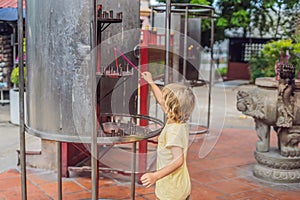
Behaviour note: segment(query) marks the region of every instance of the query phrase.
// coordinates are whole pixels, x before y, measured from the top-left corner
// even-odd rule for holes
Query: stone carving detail
[[[300,170],[289,170],[275,169],[269,168],[259,164],[257,164],[256,166],[255,164],[254,170],[253,172],[255,176],[269,181],[288,183],[298,183],[300,179]]]
[[[281,155],[287,157],[299,157],[300,155],[300,150],[298,146],[298,145],[300,141],[300,136],[299,129],[296,133],[293,126],[292,128],[280,128],[277,130],[278,138],[278,144],[280,152]]]
[[[278,154],[278,151],[272,150],[270,154],[261,153],[256,151],[254,154],[255,158],[259,164],[272,168],[277,169],[287,170],[296,169],[300,169],[300,158],[288,158],[277,156],[275,155]]]
[[[265,118],[264,107],[263,97],[257,92],[255,91],[238,91],[237,98],[237,109],[243,112],[244,114],[249,115],[255,118],[259,119],[263,119]]]
[[[278,115],[277,119],[276,126],[281,127],[291,127],[293,122],[294,114],[293,116],[294,99],[293,101],[294,94],[293,89],[294,91],[294,82],[295,67],[292,65],[286,64],[283,64],[279,65],[279,76],[280,76],[278,88],[278,100],[277,107]]]
[[[253,117],[255,121],[255,127],[259,139],[256,144],[255,157],[258,163],[254,168],[253,172],[256,177],[275,182],[284,182],[288,183],[295,182],[300,182],[300,150],[299,146],[300,138],[300,108],[299,104],[300,96],[300,86],[295,84],[294,76],[295,72],[295,68],[293,65],[285,64],[281,64],[278,66],[279,72],[279,81],[267,79],[260,79],[256,89],[244,89],[237,92],[237,109],[245,114]],[[272,149],[270,151],[270,129],[272,126],[277,133],[278,139],[278,147],[276,150]]]
[[[257,141],[256,149],[260,152],[268,152],[269,150],[270,126],[275,125],[275,121],[276,117],[275,116],[273,120],[268,118],[271,113],[275,115],[277,114],[275,108],[269,106],[277,102],[276,98],[272,102],[268,102],[267,95],[258,89],[252,90],[244,90],[238,91],[237,96],[237,109],[245,114],[253,117],[255,121],[256,131],[260,141]]]

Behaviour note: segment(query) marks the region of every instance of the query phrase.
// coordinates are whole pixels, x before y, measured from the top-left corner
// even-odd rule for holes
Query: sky
[[[150,4],[153,5],[159,3],[155,0],[150,0]]]

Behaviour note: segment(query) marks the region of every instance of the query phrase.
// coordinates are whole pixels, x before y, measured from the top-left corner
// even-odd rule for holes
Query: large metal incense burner
[[[238,92],[237,97],[237,109],[245,114],[253,117],[255,121],[256,129],[259,139],[256,144],[256,150],[254,154],[258,163],[255,165],[253,173],[256,177],[273,182],[282,182],[287,183],[300,182],[300,147],[299,149],[300,135],[300,82],[294,80],[295,66],[288,64],[281,64],[279,67],[279,79],[278,81],[273,78],[258,78],[255,83],[257,87],[254,89],[243,89]],[[270,148],[270,127],[273,127],[277,134],[278,138],[278,148]]]
[[[67,177],[69,167],[76,167],[85,162],[86,158],[90,159],[92,187],[91,192],[93,200],[98,199],[99,171],[99,164],[108,147],[123,143],[132,143],[131,160],[130,168],[131,178],[131,199],[135,199],[135,191],[136,175],[147,170],[147,139],[158,135],[164,125],[162,121],[149,116],[148,87],[143,80],[139,81],[140,73],[147,70],[150,62],[150,49],[161,49],[161,44],[155,42],[155,48],[147,43],[141,43],[140,19],[140,0],[121,1],[117,0],[34,0],[26,2],[26,55],[27,76],[26,89],[26,114],[23,108],[24,98],[23,94],[24,86],[22,61],[23,57],[23,47],[19,45],[20,70],[20,154],[22,189],[22,199],[26,199],[26,171],[25,132],[40,137],[42,141],[42,152],[41,156],[50,167],[57,165],[58,199],[62,199],[62,176]],[[171,45],[171,8],[178,5],[171,6],[171,1],[167,0],[165,7],[165,43],[158,61],[165,60],[164,84],[168,83],[171,76],[168,69],[171,60],[169,56],[172,52]],[[206,6],[184,4],[180,6],[185,8],[184,49],[183,58],[187,60],[188,30],[187,22],[190,15],[209,17],[213,26],[214,8]],[[19,16],[18,25],[19,44],[23,41],[23,33],[22,0],[18,0]],[[211,59],[209,80],[208,99],[208,109],[210,108],[211,86],[213,59]],[[43,151],[43,146],[46,142],[51,148],[52,152],[47,151]],[[149,30],[142,30],[144,42],[148,36]],[[56,161],[48,158],[48,154],[55,154]],[[139,51],[140,57],[136,55],[139,44],[143,47]],[[207,123],[209,128],[210,110],[208,110]],[[183,68],[184,75],[187,70],[186,60]],[[191,131],[192,133],[199,133],[198,127]],[[213,46],[213,32],[212,28],[211,48]],[[181,44],[181,38],[178,43],[178,48]],[[213,58],[213,48],[210,54]]]
[[[138,71],[131,68],[138,65],[138,59],[134,56],[133,49],[140,41],[140,32],[136,31],[140,25],[139,13],[140,11],[139,0],[124,1],[110,0],[66,0],[62,2],[57,0],[42,1],[34,0],[26,2],[26,6],[27,68],[26,102],[27,106],[26,123],[23,119],[20,123],[26,132],[41,138],[42,142],[49,141],[56,144],[58,181],[58,199],[62,199],[62,175],[67,176],[67,167],[77,165],[87,158],[91,158],[92,199],[98,199],[99,162],[100,158],[105,152],[101,152],[101,145],[111,146],[122,143],[132,143],[131,172],[131,199],[135,199],[136,165],[136,142],[157,136],[163,127],[163,122],[146,114],[138,115]],[[22,175],[23,196],[26,197],[26,174],[24,169]],[[25,170],[25,150],[21,150],[21,164]],[[118,53],[122,56],[117,55],[113,47],[118,47]],[[140,96],[141,101],[147,96]],[[25,115],[21,111],[20,116]]]

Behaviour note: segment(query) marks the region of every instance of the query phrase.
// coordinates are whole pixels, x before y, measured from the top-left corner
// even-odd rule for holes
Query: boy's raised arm
[[[150,72],[143,72],[142,75],[145,80],[150,86],[155,97],[157,101],[161,106],[164,112],[165,112],[165,109],[163,97],[161,89],[154,83],[152,76]]]

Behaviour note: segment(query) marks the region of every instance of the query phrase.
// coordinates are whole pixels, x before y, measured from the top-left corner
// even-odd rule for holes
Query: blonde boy
[[[167,117],[165,126],[158,138],[157,155],[157,171],[146,173],[141,177],[141,181],[146,188],[151,186],[156,183],[155,193],[158,200],[183,200],[188,199],[191,191],[191,186],[190,179],[186,163],[186,159],[188,146],[189,133],[187,121],[194,108],[195,101],[195,97],[191,89],[182,84],[174,83],[166,85],[162,90],[153,82],[152,75],[148,72],[144,72],[142,75],[151,87],[153,93],[156,99],[161,106]]]

